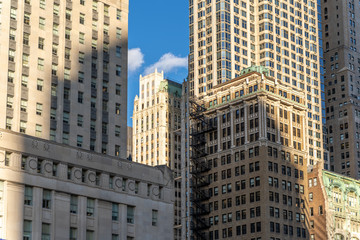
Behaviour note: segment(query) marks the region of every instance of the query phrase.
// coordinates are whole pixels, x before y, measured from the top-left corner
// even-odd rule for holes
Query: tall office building
[[[166,165],[173,170],[175,181],[175,195],[174,218],[175,229],[174,232],[174,239],[179,239],[181,234],[179,225],[181,224],[181,205],[180,200],[181,176],[181,135],[179,134],[181,125],[181,98],[182,88],[181,84],[175,82],[164,78],[164,72],[158,72],[155,68],[155,72],[145,76],[140,76],[139,88],[139,96],[136,96],[134,101],[133,124],[133,149],[132,160],[136,162],[153,166],[160,165]]]
[[[190,139],[186,140],[190,150],[187,155],[189,159],[198,159],[193,155],[194,147],[192,129],[197,122],[191,114],[195,105],[195,112],[200,110],[207,112],[210,107],[215,108],[214,99],[209,100],[216,94],[225,93],[227,87],[231,93],[225,95],[225,100],[234,98],[230,83],[238,81],[234,79],[244,74],[243,69],[253,66],[262,66],[268,69],[267,76],[275,81],[275,86],[284,86],[285,90],[274,92],[291,101],[294,108],[298,101],[295,93],[303,94],[301,105],[307,107],[300,112],[305,115],[301,123],[300,138],[301,142],[300,148],[294,137],[298,138],[297,132],[289,125],[285,128],[284,122],[276,122],[275,129],[286,134],[275,134],[275,142],[285,150],[288,146],[291,157],[299,150],[304,159],[303,165],[310,165],[323,164],[322,113],[322,93],[323,89],[322,68],[321,22],[320,1],[305,0],[243,1],[239,0],[199,1],[189,0],[190,40],[189,70],[188,83],[189,104],[185,109],[192,120],[186,125]],[[255,239],[266,236],[267,239],[271,234],[274,239],[280,238],[278,234],[290,234],[289,227],[293,227],[293,238],[307,236],[307,225],[299,225],[295,219],[296,224],[289,224],[275,221],[271,224],[262,222],[261,233],[256,233],[257,222],[251,223],[244,227],[246,232]],[[223,130],[227,136],[236,132],[235,124],[225,127],[217,125],[218,139],[221,137],[217,150],[213,149],[214,153],[225,155],[224,149],[234,149],[233,141],[228,145],[229,139],[224,140]],[[240,225],[242,235],[242,224],[237,224],[236,228],[234,221],[228,224],[228,215],[219,221],[222,227],[213,226],[206,233],[210,234],[212,229],[213,238],[228,236],[229,229],[233,237],[236,229]],[[202,209],[200,215],[203,215],[203,205],[196,206],[195,200],[190,198],[189,188],[183,195],[194,209]],[[301,223],[304,212],[304,208],[299,203],[297,212],[284,208],[281,212],[289,211],[299,217]],[[250,120],[245,120],[244,132],[249,131],[248,139],[257,131],[249,129]],[[261,207],[261,217],[267,216],[271,203],[269,202]],[[209,207],[216,202],[221,208],[219,201],[208,200],[205,206]],[[291,193],[293,198],[304,199],[297,191]],[[231,205],[236,199],[232,192],[228,197]],[[254,83],[250,79],[243,82],[245,88]],[[195,216],[191,220],[187,220],[186,227],[190,229]],[[282,105],[273,113],[280,117]],[[206,139],[206,152],[211,141],[209,135]],[[269,145],[272,140],[272,132],[269,140],[263,140],[265,145]],[[245,155],[252,148],[245,143]],[[218,105],[223,104],[224,99],[216,99]],[[256,175],[244,181],[256,181]],[[306,172],[303,167],[295,167],[296,170]],[[197,220],[197,227],[193,225],[192,229],[201,228]],[[261,201],[270,198],[262,195]],[[289,221],[284,214],[281,220]],[[266,123],[265,119],[258,119],[262,123]],[[290,182],[290,186],[294,187],[295,182]],[[230,154],[232,160],[235,149]],[[214,160],[206,156],[206,161]],[[192,179],[192,187],[197,180]],[[215,216],[211,216],[213,221],[215,224]],[[210,221],[209,215],[204,220]],[[215,187],[223,187],[223,183]],[[289,167],[284,164],[285,170]],[[200,235],[196,236],[201,239]]]
[[[360,94],[360,42],[356,34],[359,30],[360,21],[357,17],[360,13],[360,8],[359,4],[353,1],[323,1],[322,5],[323,15],[323,27],[325,74],[325,88],[327,131],[327,135],[330,160],[329,170],[359,179],[360,175],[360,124],[359,120],[360,112],[359,104]]]
[[[151,238],[172,239],[172,215],[174,198],[172,173],[167,167],[161,166],[155,168],[125,161],[126,155],[127,51],[128,0],[0,0],[0,84],[0,183],[0,239],[140,239]]]
[[[38,137],[114,156],[126,157],[127,67],[128,0],[78,0],[74,1],[46,0],[32,1],[4,0],[0,2],[1,29],[0,56],[2,62],[0,69],[1,96],[0,101],[0,127]]]

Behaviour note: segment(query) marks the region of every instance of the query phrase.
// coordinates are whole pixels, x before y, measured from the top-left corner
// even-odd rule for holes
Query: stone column
[[[231,146],[234,147],[235,147],[234,141],[234,137],[235,133],[234,135],[235,130],[234,125],[234,108],[232,107],[230,107],[231,124]]]
[[[221,113],[217,113],[218,122],[217,123],[217,127],[218,143],[218,151],[219,153],[222,149],[221,142],[221,129],[222,115]]]
[[[292,146],[294,147],[292,148],[296,148],[296,146],[294,146],[293,145],[293,138],[294,140],[293,131],[293,118],[292,120],[293,107],[291,106],[289,113],[290,117],[289,115],[289,120],[290,124],[289,122],[290,140],[289,138],[290,142],[289,146]]]
[[[53,205],[54,203],[54,212],[56,213],[56,217],[55,219],[55,214],[53,214],[53,223],[51,227],[53,231],[53,233],[54,239],[65,240],[69,238],[70,222],[70,195],[65,193],[55,192],[53,196],[54,196]]]
[[[24,206],[24,187],[23,185],[10,182],[7,182],[4,189],[6,193],[5,205],[6,207],[5,211],[6,220],[4,228],[6,232],[6,239],[23,239],[23,207],[19,208],[19,206]]]
[[[245,144],[248,144],[249,143],[248,138],[248,131],[249,133],[248,124],[248,103],[245,103],[244,106],[244,123],[245,127],[244,125],[245,129]]]

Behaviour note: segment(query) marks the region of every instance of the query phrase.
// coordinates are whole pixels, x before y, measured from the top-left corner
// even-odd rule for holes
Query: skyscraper
[[[327,133],[330,161],[329,170],[350,176],[359,180],[360,174],[360,129],[358,118],[360,115],[359,103],[360,89],[360,43],[356,35],[359,30],[359,21],[355,16],[360,15],[360,8],[359,4],[352,1],[323,1],[322,5],[323,15],[324,58],[325,66],[325,89],[327,128]]]
[[[308,108],[308,114],[309,140],[307,144],[309,155],[308,164],[312,165],[318,161],[322,162],[322,113],[321,90],[322,82],[321,76],[322,66],[321,55],[322,51],[320,30],[321,24],[320,1],[305,0],[301,1],[297,0],[284,1],[280,0],[259,2],[252,0],[248,1],[234,0],[223,0],[215,1],[209,0],[197,2],[190,0],[190,44],[189,67],[189,95],[200,98],[206,95],[208,91],[218,84],[222,83],[239,76],[241,69],[255,65],[269,67],[269,76],[274,78],[296,90],[306,93],[306,104]]]
[[[126,156],[127,58],[128,0],[0,0],[0,84],[0,198],[0,239],[143,239],[148,238],[171,239],[173,235],[173,222],[171,216],[174,209],[173,173],[165,166],[151,167],[124,160]]]
[[[174,219],[175,228],[174,231],[174,239],[180,239],[181,232],[179,226],[181,223],[181,212],[180,193],[181,183],[180,179],[181,159],[181,135],[179,134],[181,125],[181,100],[182,88],[181,84],[175,82],[164,78],[164,72],[158,72],[155,68],[155,72],[144,76],[140,76],[139,95],[135,97],[134,103],[133,122],[133,161],[153,166],[160,165],[167,165],[173,172],[175,180],[175,194]]]
[[[191,188],[184,190],[183,195],[190,206],[188,210],[193,216],[183,221],[183,228],[193,232],[191,236],[197,239],[234,237],[241,235],[249,239],[278,238],[283,233],[290,238],[308,238],[306,218],[306,199],[307,189],[304,181],[308,166],[323,164],[322,113],[322,58],[320,1],[303,0],[247,1],[235,0],[201,1],[197,2],[190,0],[190,43],[188,91],[189,99],[185,115],[190,116],[191,121],[184,125],[189,137],[183,141],[190,151],[183,156],[191,161],[190,166],[184,176],[192,175]],[[241,205],[246,203],[252,206],[242,210]],[[249,115],[236,118],[243,111]],[[250,160],[259,155],[259,161]],[[281,200],[282,206],[276,206]],[[255,114],[255,107],[260,112]]]
[[[26,1],[10,0],[12,1],[0,1],[1,47],[0,57],[3,62],[0,67],[1,96],[0,101],[0,127],[38,137],[114,156],[126,157],[127,67],[127,37],[128,1],[99,1],[95,0],[65,1],[54,0]]]

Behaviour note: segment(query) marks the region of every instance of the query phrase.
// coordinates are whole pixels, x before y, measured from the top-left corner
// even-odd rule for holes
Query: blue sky
[[[128,125],[132,126],[133,101],[139,90],[139,75],[149,73],[156,67],[160,70],[164,70],[165,77],[181,83],[187,76],[188,35],[188,1],[178,0],[156,0],[152,1],[148,0],[130,0],[129,13],[129,36],[128,40],[129,52],[128,96]]]

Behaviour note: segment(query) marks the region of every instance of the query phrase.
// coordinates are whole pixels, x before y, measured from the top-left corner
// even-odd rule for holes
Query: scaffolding
[[[202,103],[198,100],[191,97],[188,101],[190,122],[190,135],[189,133],[190,141],[190,162],[191,184],[191,194],[190,199],[191,203],[191,229],[193,233],[192,239],[197,240],[203,240],[208,239],[208,235],[206,231],[210,226],[208,219],[204,217],[210,213],[209,206],[206,202],[210,197],[208,190],[206,188],[210,183],[208,175],[203,173],[207,172],[212,168],[208,163],[207,157],[208,153],[206,141],[206,133],[216,130],[217,122],[211,118],[207,117],[205,113],[206,109]]]

